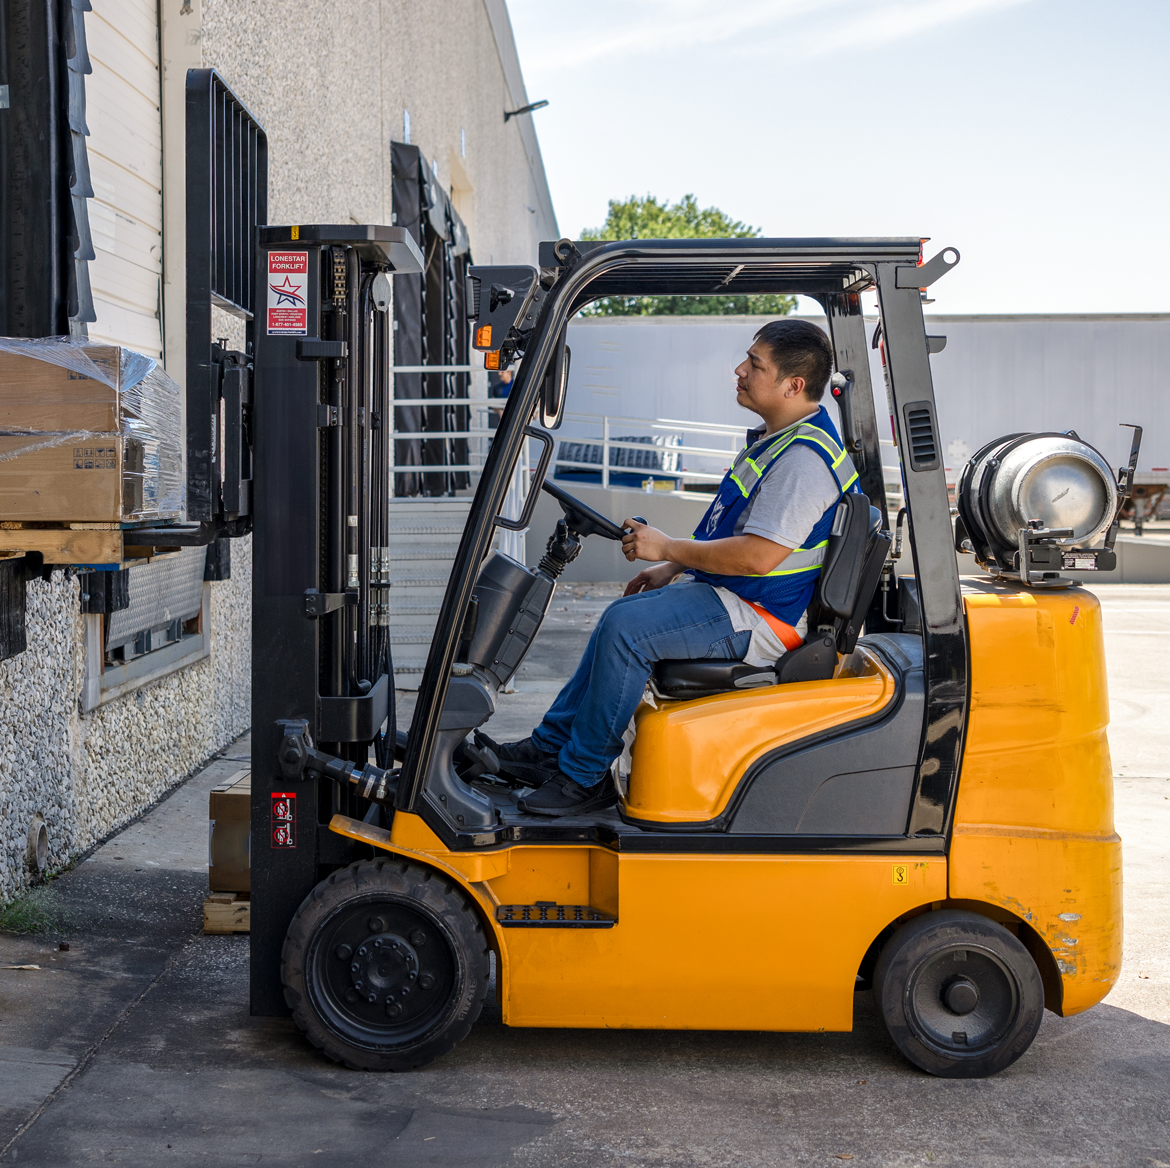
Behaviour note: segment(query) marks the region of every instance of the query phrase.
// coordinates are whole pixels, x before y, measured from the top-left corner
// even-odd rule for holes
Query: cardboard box
[[[110,384],[35,356],[0,350],[0,432],[21,432],[83,431],[114,433],[123,430],[123,404],[121,400],[121,351],[118,347],[93,344],[85,347],[84,352]]]
[[[122,522],[182,519],[185,507],[182,401],[181,389],[153,360],[124,348],[74,339],[24,340],[0,337],[0,520],[19,522]]]
[[[209,806],[209,885],[213,892],[250,893],[250,846],[251,778],[250,771],[241,771],[210,791]]]
[[[126,498],[125,439],[112,433],[97,440],[77,440],[30,449],[35,440],[26,437],[0,436],[0,516],[11,521],[119,521],[132,514],[136,488],[141,492],[141,476],[129,479],[130,499]]]

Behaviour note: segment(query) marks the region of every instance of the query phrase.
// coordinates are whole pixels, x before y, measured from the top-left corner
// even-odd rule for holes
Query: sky
[[[1170,89],[1165,58],[1170,42],[1169,0],[591,0],[507,0],[529,99],[551,102],[533,116],[562,235],[603,223],[609,199],[648,194],[673,201],[687,193],[775,236],[929,236],[926,256],[953,245],[962,262],[931,288],[936,313],[1129,313],[1170,311]]]

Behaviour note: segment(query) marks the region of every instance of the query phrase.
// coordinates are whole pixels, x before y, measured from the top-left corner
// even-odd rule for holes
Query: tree
[[[712,238],[745,238],[759,236],[760,230],[730,217],[716,207],[700,208],[693,194],[688,194],[673,205],[649,195],[643,198],[632,196],[623,201],[610,200],[605,225],[582,231],[582,240]],[[794,310],[797,300],[792,296],[767,294],[747,295],[607,297],[588,305],[582,313],[588,316],[617,316],[671,314],[717,314],[786,315]]]

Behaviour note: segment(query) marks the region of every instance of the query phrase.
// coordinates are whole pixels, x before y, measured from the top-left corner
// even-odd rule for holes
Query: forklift
[[[871,989],[894,1045],[916,1066],[940,1077],[986,1077],[1012,1064],[1033,1042],[1045,1008],[1065,1017],[1093,1007],[1116,982],[1121,954],[1121,842],[1114,830],[1102,622],[1097,598],[1063,573],[1107,570],[1138,452],[1119,473],[1076,434],[1010,434],[976,453],[958,483],[953,516],[942,460],[929,358],[946,340],[925,335],[924,290],[959,261],[953,248],[924,263],[920,238],[708,239],[542,243],[537,267],[473,267],[468,271],[473,343],[489,368],[520,365],[480,478],[436,626],[410,727],[396,726],[389,628],[387,510],[392,485],[390,277],[423,266],[413,239],[396,226],[261,227],[256,287],[271,290],[256,312],[253,403],[254,487],[251,1010],[288,1015],[328,1057],[357,1069],[408,1071],[445,1054],[472,1029],[492,982],[507,1026],[849,1032],[857,992]],[[586,538],[621,539],[622,526],[547,479],[569,379],[568,321],[598,297],[715,293],[808,295],[824,306],[836,360],[831,389],[860,488],[840,503],[802,644],[765,670],[734,661],[661,661],[651,682],[659,701],[640,708],[630,770],[615,808],[553,820],[522,812],[487,743],[476,737],[537,636],[559,578]],[[875,290],[890,418],[900,458],[905,508],[888,513],[860,295]],[[534,567],[492,550],[495,529],[527,529],[542,488],[564,511]],[[520,517],[502,511],[526,439],[543,446]],[[955,550],[972,551],[988,574],[960,581]]]

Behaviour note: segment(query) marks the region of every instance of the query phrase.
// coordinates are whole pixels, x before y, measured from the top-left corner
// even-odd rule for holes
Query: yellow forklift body
[[[969,630],[971,694],[966,743],[950,853],[949,896],[996,905],[1028,923],[1050,948],[1060,974],[1061,1001],[1046,1004],[1067,1016],[1099,1003],[1118,978],[1122,942],[1121,843],[1113,822],[1113,778],[1106,732],[1109,717],[1100,604],[1095,596],[1081,589],[1033,591],[965,580],[965,604]]]
[[[417,816],[398,813],[391,833],[337,815],[332,830],[431,865],[457,880],[480,904],[499,959],[498,984],[504,1023],[529,1027],[850,1031],[856,973],[868,946],[888,923],[946,899],[946,860],[912,855],[677,855],[625,854],[597,846],[519,846],[490,853],[450,853]],[[504,928],[496,918],[500,904],[585,904],[619,918],[611,928]],[[702,921],[718,922],[718,939],[705,939]]]
[[[641,707],[637,721],[637,745],[623,807],[638,822],[672,824],[709,822],[723,813],[749,766],[760,757],[782,746],[876,715],[892,701],[896,692],[895,678],[877,656],[860,648],[844,663],[836,678],[729,692],[686,702],[666,702],[657,708]]]
[[[390,832],[337,815],[333,830],[437,867],[475,896],[494,939],[503,1019],[510,1025],[686,1029],[849,1030],[856,974],[867,949],[886,926],[928,908],[959,904],[1030,925],[1050,950],[1061,979],[1046,1004],[1067,1016],[1101,1001],[1117,978],[1121,940],[1120,842],[1114,830],[1100,605],[1084,590],[1027,591],[971,583],[964,597],[971,644],[971,697],[964,762],[949,858],[909,854],[749,855],[624,853],[596,845],[520,845],[488,852],[451,852],[416,814],[397,812]],[[641,715],[628,807],[639,816],[673,822],[712,819],[724,808],[751,759],[789,741],[880,712],[893,699],[894,679],[876,655],[859,650],[838,678],[669,704]],[[610,928],[503,928],[499,907],[542,903],[588,906],[617,919]],[[700,922],[718,921],[719,944],[705,944]]]

